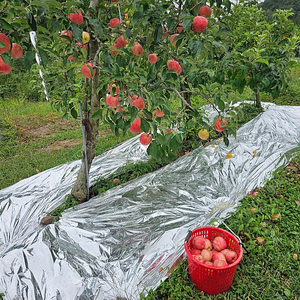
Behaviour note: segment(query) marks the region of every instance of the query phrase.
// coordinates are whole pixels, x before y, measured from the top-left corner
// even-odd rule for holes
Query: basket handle
[[[229,231],[238,239],[239,243],[240,246],[245,250],[245,254],[248,254],[249,253],[242,242],[239,236],[234,233],[226,224],[223,220],[222,222]]]
[[[187,235],[185,239],[185,243],[187,243],[190,238],[192,232],[193,231],[189,230]]]

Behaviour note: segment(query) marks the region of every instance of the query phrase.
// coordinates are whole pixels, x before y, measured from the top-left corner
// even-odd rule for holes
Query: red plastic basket
[[[243,254],[243,250],[239,243],[238,239],[232,234],[227,231],[220,228],[208,226],[195,229],[191,232],[190,237],[186,240],[184,245],[188,258],[188,265],[189,275],[191,280],[195,285],[197,289],[206,293],[213,295],[221,293],[227,291],[230,287],[232,283],[235,273],[237,265],[239,264],[242,258]],[[233,263],[225,267],[221,268],[202,264],[192,256],[190,252],[193,247],[192,245],[192,241],[195,236],[202,236],[212,241],[216,236],[222,236],[226,241],[229,249],[235,251],[238,255],[237,260]]]

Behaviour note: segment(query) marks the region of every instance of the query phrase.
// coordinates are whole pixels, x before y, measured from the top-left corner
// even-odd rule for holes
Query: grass
[[[165,282],[161,283],[155,291],[150,291],[147,297],[141,295],[141,299],[148,300],[157,300],[170,299],[174,300],[191,299],[195,300],[248,299],[263,300],[284,299],[295,300],[300,299],[300,286],[299,282],[300,274],[300,234],[299,230],[300,224],[299,216],[300,210],[300,154],[286,169],[281,168],[267,184],[259,190],[257,196],[248,196],[243,199],[235,212],[231,214],[226,223],[241,239],[248,253],[243,255],[243,259],[237,268],[232,286],[227,292],[217,295],[208,295],[197,290],[189,279],[186,258],[178,265]]]
[[[67,162],[76,160],[81,158],[82,146],[82,134],[80,121],[70,118],[66,120],[62,120],[60,115],[54,112],[49,102],[34,102],[10,100],[0,100],[0,190],[23,179],[45,170]],[[99,137],[96,148],[96,154],[98,155],[110,148],[132,136],[128,135],[122,138],[118,138],[112,134],[107,126],[101,125],[99,131]]]

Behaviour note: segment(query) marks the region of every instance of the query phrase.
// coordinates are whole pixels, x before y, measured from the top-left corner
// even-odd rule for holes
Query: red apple
[[[174,129],[167,129],[166,131],[166,135],[171,133],[174,132]]]
[[[142,97],[140,97],[132,101],[132,105],[136,106],[137,108],[141,110],[145,108],[146,108],[144,100]]]
[[[203,249],[201,253],[202,256],[205,261],[211,261],[212,259],[212,252],[208,250],[204,249]]]
[[[192,28],[195,32],[200,33],[204,31],[205,31],[206,28],[208,24],[208,22],[206,18],[201,16],[196,16],[194,19],[192,26]]]
[[[212,12],[212,8],[208,6],[202,6],[200,9],[199,14],[200,16],[204,16],[204,17],[208,18],[210,17]]]
[[[238,256],[237,253],[234,251],[229,250],[225,255],[226,260],[229,264],[234,262],[234,260],[235,262]]]
[[[88,65],[92,68],[93,68],[93,64],[90,62],[91,63],[84,64],[81,69],[82,74],[87,78],[91,78],[95,76],[96,72],[96,69],[94,69],[94,74],[92,75],[90,68],[89,69]]]
[[[148,60],[150,64],[155,64],[157,62],[157,58],[158,59],[156,54],[154,53],[150,54],[149,53]]]
[[[76,59],[75,57],[71,55],[71,56],[68,57],[68,60],[73,61],[77,60]]]
[[[5,73],[5,75],[10,73],[12,68],[10,67],[12,66],[10,66],[5,63],[4,62],[2,58],[1,57],[0,55],[0,75],[4,75]]]
[[[227,243],[225,239],[223,237],[219,236],[215,238],[214,238],[213,242],[213,246],[216,251],[220,251],[227,248]]]
[[[125,41],[123,36],[121,36],[116,40],[115,44],[117,49],[118,48],[125,48],[127,44],[127,40],[126,39]]]
[[[180,33],[183,31],[182,22],[180,22],[177,27],[177,31]]]
[[[112,28],[118,25],[121,25],[121,23],[119,19],[118,18],[114,18],[110,20],[110,25]]]
[[[163,34],[162,39],[165,39],[166,38],[168,34],[168,30],[167,27],[162,25],[162,30]]]
[[[227,248],[220,251],[220,252],[224,254],[226,257],[226,253],[231,250]]]
[[[141,127],[141,122],[140,118],[136,118],[133,122],[130,128],[128,129],[133,133],[137,134],[143,131],[141,129],[140,125]]]
[[[217,260],[217,259],[226,261],[226,258],[224,254],[220,252],[216,252],[218,253],[213,254],[212,259],[213,261]]]
[[[64,30],[62,30],[60,35],[63,36],[68,36],[72,41],[73,39],[72,31]],[[62,41],[66,41],[66,39],[65,38],[61,38]]]
[[[216,120],[214,124],[214,127],[216,131],[220,133],[224,131],[226,129],[227,125],[227,124],[226,120],[222,119],[220,119],[220,118]]]
[[[139,139],[141,144],[144,145],[149,145],[151,143],[152,139],[152,138],[148,133],[145,133],[141,134],[141,135]]]
[[[79,42],[78,42],[74,45],[77,47],[84,48],[82,49],[88,50],[88,45],[87,44],[83,44]]]
[[[200,255],[201,254],[201,250],[194,248],[192,248],[190,252],[192,256],[193,255]]]
[[[116,108],[119,103],[119,98],[118,96],[114,97],[110,95],[109,94],[106,98],[106,102],[110,107],[115,108]]]
[[[157,117],[163,117],[164,116],[164,112],[159,110],[160,109],[156,109],[155,114],[156,112]]]
[[[1,33],[0,34],[0,43],[1,41],[4,45],[5,46],[1,45],[0,46],[0,54],[7,52],[11,49],[11,44],[9,39],[5,34]]]
[[[23,55],[23,51],[22,47],[18,44],[17,43],[13,43],[12,45],[11,54],[12,57],[17,59],[19,58]]]
[[[214,263],[210,261],[205,261],[204,264],[210,266],[214,266]]]
[[[74,13],[72,13],[68,15],[68,17],[70,20],[78,25],[81,25],[83,22],[83,17],[81,11],[77,11]]]
[[[193,257],[197,260],[202,263],[204,263],[204,260],[202,256],[200,255],[193,255]]]
[[[180,34],[174,34],[170,36],[170,42],[172,46],[176,46],[177,41],[178,40],[174,41],[175,37],[179,35]]]
[[[120,106],[121,107],[117,107],[115,111],[115,115],[116,114],[119,112],[124,112],[124,109]]]
[[[179,63],[175,60],[170,60],[166,63],[168,64],[168,68],[169,70],[173,70],[178,74],[182,73],[181,72],[181,67]]]
[[[212,244],[210,240],[206,238],[205,239],[205,249],[210,251],[211,249],[212,251]]]
[[[107,89],[109,93],[113,93],[115,95],[119,94],[120,90],[119,86],[116,86],[116,84],[112,84],[112,87],[110,87],[109,83],[107,86]]]
[[[219,267],[226,267],[228,265],[226,261],[217,259],[217,260],[214,261],[214,266]]]
[[[110,47],[110,53],[114,55],[118,54],[117,45],[115,44],[111,46]]]
[[[141,45],[137,42],[135,42],[133,48],[132,46],[132,50],[134,54],[134,55],[139,56],[141,56],[143,52],[143,49]]]
[[[193,238],[193,245],[195,248],[200,250],[204,249],[205,245],[205,239],[201,236],[197,236]]]

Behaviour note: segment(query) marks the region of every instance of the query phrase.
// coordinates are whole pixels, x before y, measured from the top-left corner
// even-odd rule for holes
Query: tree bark
[[[91,90],[90,105],[90,109],[85,116],[88,116],[83,119],[83,124],[85,128],[86,138],[86,145],[87,155],[88,171],[90,171],[91,165],[93,160],[95,156],[95,152],[98,135],[99,119],[95,120],[90,117],[100,108],[100,99],[104,96],[96,92],[99,85],[99,75],[97,69],[95,76],[91,80]],[[71,195],[81,202],[86,201],[88,194],[86,166],[84,147],[83,146],[82,155],[82,160],[80,169],[78,173],[77,178],[72,188]],[[90,55],[92,61],[94,59],[97,52],[99,46],[97,40],[90,34],[91,38],[89,43],[90,49]],[[90,8],[95,11],[97,7],[99,0],[90,0]],[[96,62],[98,62],[98,58]]]
[[[260,93],[261,92],[257,91],[255,93],[255,106],[259,108],[261,108],[261,102]]]

